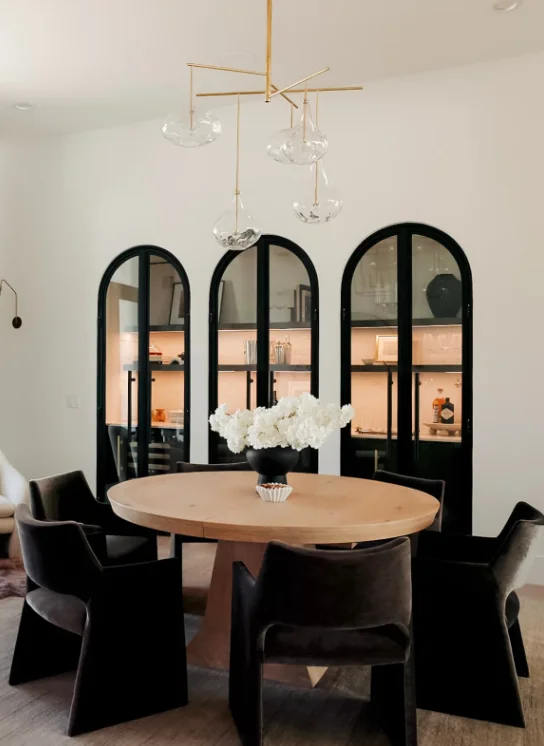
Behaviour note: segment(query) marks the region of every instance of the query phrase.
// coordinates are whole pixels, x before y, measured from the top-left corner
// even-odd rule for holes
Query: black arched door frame
[[[288,249],[302,262],[308,274],[311,290],[311,352],[310,389],[313,396],[319,396],[319,284],[316,270],[310,257],[301,247],[288,239],[274,235],[263,235],[257,244],[257,383],[256,397],[257,406],[269,406],[269,388],[270,366],[269,360],[270,330],[270,246]],[[212,414],[219,404],[218,399],[218,337],[219,333],[218,302],[219,285],[227,268],[241,252],[230,250],[222,256],[213,273],[210,285],[209,314],[209,410]],[[209,460],[212,464],[217,458],[218,435],[209,431]],[[311,457],[312,471],[317,471],[317,452],[312,450]]]
[[[341,298],[341,404],[351,403],[351,294],[353,277],[359,262],[370,249],[385,239],[397,238],[398,321],[398,384],[397,389],[398,403],[397,470],[401,473],[414,474],[414,453],[412,433],[412,378],[413,372],[412,349],[412,304],[413,300],[412,275],[412,236],[417,235],[434,240],[448,250],[459,267],[462,286],[462,359],[463,363],[462,414],[463,481],[466,498],[459,507],[460,513],[457,517],[457,525],[467,532],[472,531],[473,415],[473,289],[471,268],[467,256],[461,247],[451,236],[432,226],[418,223],[404,223],[389,226],[377,231],[365,239],[353,252],[346,265],[342,279]],[[351,430],[345,427],[341,434],[341,473],[346,473],[351,452]]]
[[[133,258],[138,258],[139,279],[138,284],[138,349],[139,371],[138,400],[138,474],[146,477],[148,469],[148,445],[150,438],[150,420],[142,413],[147,413],[150,407],[149,329],[150,307],[150,257],[159,257],[172,266],[183,284],[184,292],[184,329],[185,333],[184,348],[184,431],[183,453],[185,462],[190,460],[190,372],[191,368],[190,327],[190,284],[186,271],[178,259],[167,250],[153,245],[140,245],[124,251],[111,262],[103,274],[99,287],[98,300],[97,359],[97,431],[96,435],[97,451],[97,494],[102,500],[105,496],[108,449],[110,445],[108,441],[106,417],[106,342],[107,338],[106,317],[106,303],[108,287],[117,270],[127,261]]]

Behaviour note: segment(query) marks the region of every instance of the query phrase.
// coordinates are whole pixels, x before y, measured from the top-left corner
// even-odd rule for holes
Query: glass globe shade
[[[261,235],[261,231],[255,219],[244,207],[240,194],[235,194],[231,205],[217,220],[213,229],[213,234],[217,241],[224,249],[237,250],[245,250],[256,244]]]
[[[343,203],[337,192],[330,184],[322,163],[318,162],[313,164],[309,170],[310,174],[301,197],[293,202],[293,207],[295,214],[302,222],[307,223],[319,224],[328,222],[335,218],[342,209]]]
[[[302,108],[301,118],[298,124],[292,129],[291,134],[284,146],[285,153],[289,161],[297,165],[310,165],[319,160],[327,153],[328,147],[328,139],[316,126],[312,116],[311,105],[308,101]]]
[[[277,131],[270,136],[266,149],[267,154],[277,162],[288,165],[292,165],[294,163],[287,156],[285,149],[286,144],[288,140],[292,139],[293,135],[293,130],[289,128]]]
[[[220,120],[211,111],[203,112],[193,111],[192,124],[189,111],[172,114],[167,117],[162,127],[162,131],[165,138],[175,145],[188,148],[197,147],[213,142],[221,134],[222,128]]]

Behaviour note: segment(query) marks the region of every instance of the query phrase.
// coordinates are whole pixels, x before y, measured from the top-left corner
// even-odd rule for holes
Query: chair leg
[[[9,678],[10,685],[16,685],[76,669],[81,647],[81,637],[52,625],[35,612],[25,601],[22,612]]]
[[[381,725],[389,736],[392,746],[417,746],[417,727],[413,654],[405,664],[397,664],[378,666],[373,666],[371,673],[371,701],[372,707]]]
[[[520,626],[519,620],[516,620],[509,629],[509,636],[512,648],[517,675],[524,678],[529,678],[530,673]]]

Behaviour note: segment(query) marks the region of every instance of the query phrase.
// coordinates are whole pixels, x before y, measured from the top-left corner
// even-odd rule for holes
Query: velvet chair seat
[[[129,563],[145,562],[154,559],[153,552],[150,558],[149,538],[145,537],[129,536],[106,535],[106,541],[108,564],[112,565]]]
[[[275,625],[267,632],[265,640],[265,653],[267,662],[284,663],[295,663],[307,665],[335,665],[339,666],[350,665],[379,665],[391,663],[406,663],[410,650],[410,638],[408,633],[394,625],[386,625],[379,628],[367,630],[331,630],[308,627],[302,631],[298,628],[281,625]]]
[[[84,631],[87,614],[85,603],[77,597],[69,594],[63,594],[43,588],[37,588],[28,592],[25,599],[34,612],[51,624],[74,634],[82,636]]]

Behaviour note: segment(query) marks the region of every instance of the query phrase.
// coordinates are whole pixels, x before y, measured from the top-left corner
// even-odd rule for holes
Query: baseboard
[[[534,585],[544,585],[544,556],[537,556],[535,559],[527,582]]]

